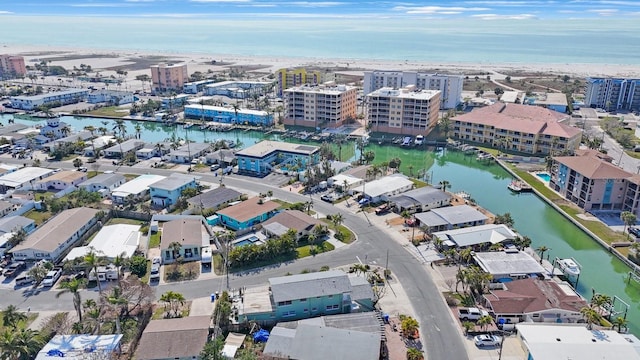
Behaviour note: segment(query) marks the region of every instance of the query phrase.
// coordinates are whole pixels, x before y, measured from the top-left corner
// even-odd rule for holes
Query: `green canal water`
[[[640,336],[640,285],[633,282],[627,284],[626,280],[629,269],[626,265],[608,253],[592,239],[542,200],[533,194],[513,194],[506,187],[513,178],[497,164],[477,162],[474,156],[467,156],[460,152],[446,151],[437,152],[373,144],[369,144],[366,149],[374,151],[376,155],[374,163],[380,163],[396,157],[402,159],[401,168],[404,173],[423,174],[425,169],[433,184],[446,179],[451,185],[451,192],[465,191],[482,206],[495,214],[510,213],[515,221],[515,227],[518,232],[531,238],[533,248],[544,245],[551,248],[550,257],[574,257],[583,267],[577,290],[589,300],[593,290],[613,296],[617,296],[630,305],[628,317],[631,332]],[[203,132],[193,127],[187,132],[180,127],[168,127],[153,123],[140,122],[142,129],[142,139],[149,142],[160,141],[175,136],[200,142],[224,139],[240,141],[244,146],[248,146],[266,137],[277,140],[278,136],[271,136],[258,132],[235,131],[224,133]],[[63,121],[67,122],[74,130],[79,130],[88,125],[98,127],[103,126],[111,130],[114,121],[108,121],[104,126],[103,119],[89,118],[63,117]],[[343,159],[354,160],[358,155],[355,144],[351,143],[342,148]],[[128,134],[135,134],[135,122],[126,122]],[[0,115],[0,121],[5,125],[12,116]],[[39,122],[16,119],[16,123],[35,124]]]

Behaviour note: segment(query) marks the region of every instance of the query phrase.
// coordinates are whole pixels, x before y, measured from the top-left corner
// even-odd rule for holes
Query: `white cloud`
[[[601,16],[611,16],[616,14],[620,11],[617,9],[588,9],[587,12],[597,14]]]
[[[570,2],[572,3],[590,5],[610,5],[631,6],[640,6],[640,2],[632,1],[610,0],[575,0]]]
[[[135,6],[134,4],[124,3],[86,3],[84,4],[72,4],[69,6],[73,7],[77,7],[96,8],[115,8],[128,7]]]
[[[0,11],[0,15],[13,14],[13,12],[7,11]]]
[[[463,3],[473,5],[480,5],[503,6],[511,6],[515,7],[528,6],[533,6],[546,4],[550,4],[557,3],[554,1],[489,1],[491,0],[483,1],[467,1]]]
[[[453,7],[431,6],[413,7],[401,6],[397,6],[392,9],[398,11],[404,11],[408,14],[446,14],[449,12],[454,12],[459,13],[473,11],[484,11],[491,10],[490,8],[476,7]]]
[[[252,1],[250,0],[190,0],[191,2],[202,3],[248,3]]]
[[[476,18],[487,20],[517,20],[536,19],[537,17],[532,14],[512,14],[506,15],[502,14],[475,14],[470,16]]]
[[[331,7],[344,5],[344,3],[340,2],[336,2],[326,1],[322,2],[300,1],[296,1],[294,2],[289,2],[283,3],[289,5],[303,7],[317,8],[322,7]]]
[[[125,0],[125,2],[136,3],[151,3],[157,1],[155,0]]]

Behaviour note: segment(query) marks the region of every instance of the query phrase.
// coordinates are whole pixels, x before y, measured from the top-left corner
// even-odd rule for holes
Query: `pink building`
[[[160,92],[173,91],[182,92],[184,83],[188,82],[189,80],[186,63],[176,64],[164,64],[151,65],[152,89],[153,92]]]
[[[6,55],[0,55],[0,78],[12,78],[24,76],[26,75],[26,68],[25,64],[24,57],[20,56]]]

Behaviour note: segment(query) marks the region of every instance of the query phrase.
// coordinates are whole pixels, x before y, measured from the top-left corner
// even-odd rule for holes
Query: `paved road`
[[[453,322],[449,310],[435,284],[421,264],[397,242],[388,238],[385,232],[357,216],[350,213],[343,213],[344,224],[358,235],[358,241],[328,254],[311,257],[273,267],[230,276],[230,287],[235,288],[262,284],[266,283],[269,277],[281,276],[287,273],[299,273],[305,269],[318,269],[325,264],[332,267],[356,263],[360,259],[366,258],[368,263],[385,264],[388,256],[390,270],[402,285],[408,295],[420,323],[422,340],[430,360],[451,359],[468,359],[458,326]],[[31,307],[32,311],[39,310],[73,310],[71,301],[65,298],[55,299],[55,291],[40,292],[37,296],[25,291],[5,291],[0,291],[0,306],[13,304],[21,308]],[[184,294],[188,298],[205,297],[225,286],[223,277],[209,280],[195,281],[157,286],[156,294],[160,294],[170,289]],[[273,191],[274,197],[292,202],[307,201],[308,197],[275,188],[259,183],[259,179],[253,179],[230,176],[224,178],[224,183],[229,186],[256,192]],[[150,174],[168,175],[171,170],[159,169],[121,168],[120,172],[139,174]],[[314,197],[314,210],[324,214],[337,213],[337,208]],[[220,179],[209,174],[198,173],[202,181],[215,183]],[[83,299],[97,297],[96,291],[83,291]],[[118,170],[113,165],[101,165],[100,170]],[[71,163],[55,163],[55,167],[72,168]],[[9,158],[6,162],[13,162]]]

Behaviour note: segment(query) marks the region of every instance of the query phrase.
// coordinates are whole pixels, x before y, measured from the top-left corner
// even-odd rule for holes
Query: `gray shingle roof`
[[[326,272],[320,272],[273,278],[269,279],[273,298],[276,303],[278,302],[298,299],[347,293],[351,291],[351,284],[346,273],[339,271],[328,271]]]
[[[123,175],[112,173],[110,174],[104,173],[98,175],[79,184],[80,187],[95,185],[101,185],[106,187],[110,187],[115,184],[120,182],[125,179]]]
[[[432,187],[428,186],[408,191],[400,195],[389,198],[389,201],[405,208],[418,205],[424,205],[442,201],[450,200],[452,196],[448,193]]]
[[[12,216],[8,217],[0,218],[0,232],[5,232],[5,233],[13,231],[20,228],[23,228],[35,222],[34,220],[21,216]]]
[[[415,217],[422,223],[429,226],[434,226],[450,224],[459,224],[477,221],[487,220],[487,217],[479,211],[468,205],[461,205],[457,206],[452,206],[434,209],[425,213],[416,214]]]
[[[217,208],[221,205],[234,200],[238,200],[242,194],[235,190],[231,189],[227,187],[220,187],[204,193],[193,197],[187,200],[193,206],[202,206],[204,209]]]

